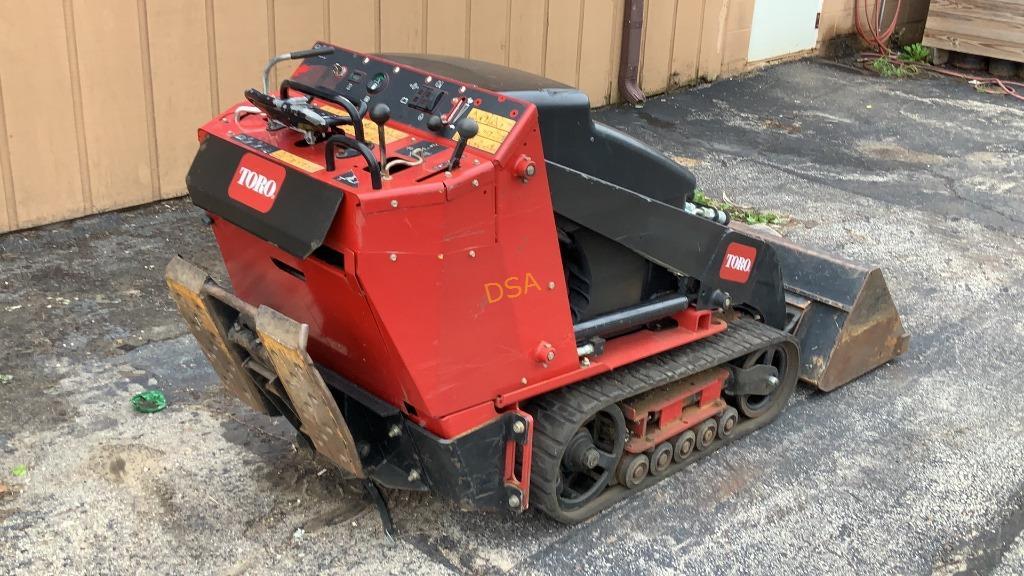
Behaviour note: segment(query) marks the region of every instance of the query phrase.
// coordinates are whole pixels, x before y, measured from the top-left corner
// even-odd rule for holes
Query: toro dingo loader
[[[694,176],[652,148],[592,120],[586,95],[556,82],[496,65],[444,57],[363,54],[320,43],[310,50],[277,56],[303,61],[274,91],[266,83],[199,129],[200,147],[186,180],[192,201],[205,210],[231,279],[231,292],[179,257],[167,266],[167,283],[186,321],[227,389],[255,410],[288,418],[308,445],[365,485],[380,505],[380,488],[434,492],[466,508],[521,512],[532,506],[561,522],[578,522],[776,418],[800,381],[827,392],[902,354],[909,340],[880,272],[729,224],[727,214],[694,202]]]

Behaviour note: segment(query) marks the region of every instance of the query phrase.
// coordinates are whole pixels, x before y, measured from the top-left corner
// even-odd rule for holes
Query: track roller
[[[673,460],[673,446],[668,442],[663,442],[655,447],[651,452],[649,456],[651,470],[651,474],[655,476],[661,476],[667,471]]]
[[[674,439],[674,460],[678,463],[682,462],[688,458],[692,453],[696,444],[696,436],[693,430],[686,430]]]
[[[738,421],[739,417],[738,411],[734,408],[730,406],[719,416],[717,431],[718,436],[722,438],[729,438],[732,434]]]
[[[708,419],[697,426],[695,431],[696,439],[696,448],[699,452],[705,450],[711,446],[715,439],[718,427],[718,422],[714,419]]]
[[[619,483],[630,489],[634,488],[644,480],[650,470],[650,458],[645,454],[632,454],[623,458],[618,470],[618,477]]]

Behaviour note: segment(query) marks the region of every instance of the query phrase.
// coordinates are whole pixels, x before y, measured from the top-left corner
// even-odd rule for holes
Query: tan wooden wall
[[[257,85],[263,64],[271,54],[307,47],[319,38],[364,51],[427,52],[457,55],[492,61],[535,72],[582,88],[597,106],[618,100],[616,84],[624,0],[0,0],[0,232],[183,195],[185,174],[196,145],[195,129],[218,111],[239,100],[244,88]],[[646,93],[657,93],[700,77],[710,79],[744,69],[754,0],[647,0],[641,81]],[[828,7],[851,4],[851,0],[824,0],[832,33],[836,32],[844,11]]]

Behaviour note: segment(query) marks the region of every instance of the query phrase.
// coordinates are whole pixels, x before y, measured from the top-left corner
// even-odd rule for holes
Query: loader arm
[[[780,330],[786,325],[786,309],[781,270],[774,249],[763,241],[701,217],[689,214],[681,209],[553,162],[547,162],[554,210],[559,214],[609,238],[679,275],[697,279],[701,282],[696,304],[700,308],[715,308],[728,299],[735,305],[743,304],[760,315],[764,322]],[[722,276],[729,276],[726,260],[736,245],[755,251],[750,270],[731,281]]]

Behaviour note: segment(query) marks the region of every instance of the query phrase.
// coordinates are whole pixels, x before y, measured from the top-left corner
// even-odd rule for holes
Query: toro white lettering
[[[255,192],[268,198],[275,198],[277,190],[277,182],[245,167],[240,167],[237,184],[241,185]]]
[[[726,254],[726,268],[742,272],[750,272],[752,267],[752,259],[731,254]]]

